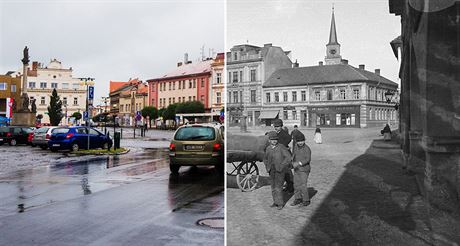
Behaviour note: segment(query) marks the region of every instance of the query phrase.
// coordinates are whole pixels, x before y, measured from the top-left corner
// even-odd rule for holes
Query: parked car
[[[4,145],[2,144],[7,143],[11,146],[14,146],[18,144],[30,144],[29,140],[30,138],[30,133],[32,133],[32,129],[28,127],[22,126],[8,126],[6,127],[0,127],[0,145]]]
[[[55,152],[59,150],[63,150],[67,149],[73,151],[77,151],[80,149],[88,149],[88,139],[89,141],[89,148],[92,149],[98,148],[102,148],[106,149],[112,146],[113,142],[110,136],[105,135],[97,130],[93,128],[81,126],[73,126],[71,127],[60,127],[54,128],[51,132],[51,136],[48,142],[48,146],[51,151]]]
[[[53,127],[48,126],[44,126],[40,128],[34,130],[33,135],[31,142],[32,146],[37,145],[42,149],[44,150],[48,148],[48,142],[51,137],[51,131],[57,127],[51,126]]]
[[[170,170],[173,174],[177,174],[181,166],[183,166],[214,165],[219,172],[223,172],[224,168],[224,129],[223,125],[217,124],[193,124],[181,126],[177,129],[171,142],[169,148]]]

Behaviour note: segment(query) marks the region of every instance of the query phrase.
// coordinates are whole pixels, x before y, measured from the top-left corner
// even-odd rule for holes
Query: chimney
[[[184,64],[188,64],[188,53],[185,53],[184,56]]]
[[[365,65],[364,64],[360,64],[359,67],[359,69],[363,69],[364,70],[365,69]]]
[[[36,71],[38,66],[38,62],[36,61],[35,60],[32,64],[32,70],[35,71]]]
[[[299,66],[299,62],[298,64],[297,60],[292,64],[293,66],[293,68],[298,68]]]
[[[380,75],[380,69],[375,69],[375,74]]]
[[[263,45],[265,46],[263,47],[271,47],[272,45],[272,43],[268,43]]]
[[[323,62],[321,61],[320,60],[318,64],[320,65],[318,66],[323,66]]]
[[[177,68],[178,67],[182,66],[182,62],[178,62],[177,64]]]
[[[342,59],[341,62],[342,64],[347,65],[348,64],[348,60],[346,59]]]

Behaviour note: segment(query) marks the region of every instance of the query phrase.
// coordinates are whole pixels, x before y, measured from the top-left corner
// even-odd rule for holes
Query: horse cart
[[[234,169],[230,172],[226,171],[228,175],[235,175],[237,184],[241,191],[252,191],[257,187],[259,180],[259,169],[257,163],[263,161],[265,142],[268,140],[263,136],[257,137],[253,136],[235,135],[229,135],[228,138],[227,163],[231,164]],[[230,168],[226,169],[230,171]]]

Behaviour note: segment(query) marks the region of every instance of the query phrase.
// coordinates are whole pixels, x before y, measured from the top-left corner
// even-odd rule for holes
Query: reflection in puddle
[[[169,161],[164,159],[160,159],[162,160],[158,160],[142,164],[127,168],[122,172],[128,176],[134,176],[141,175],[147,173],[152,172],[161,168],[164,168],[169,166]]]

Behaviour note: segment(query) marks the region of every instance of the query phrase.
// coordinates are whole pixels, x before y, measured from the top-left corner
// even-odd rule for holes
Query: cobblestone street
[[[404,175],[401,168],[402,164],[399,146],[395,141],[385,142],[379,134],[380,129],[372,128],[368,129],[323,129],[323,144],[314,144],[313,139],[314,129],[302,129],[312,150],[311,172],[308,183],[311,199],[311,205],[302,208],[288,206],[293,200],[290,194],[285,194],[285,200],[290,199],[282,211],[269,207],[272,203],[270,187],[266,182],[259,188],[251,192],[242,192],[237,189],[227,189],[227,233],[228,245],[458,245],[460,238],[456,232],[460,231],[459,218],[442,212],[425,204],[418,190],[415,176]],[[262,135],[266,129],[250,130],[251,135]],[[258,164],[262,176],[268,176],[262,163]],[[233,134],[239,134],[236,130]]]

